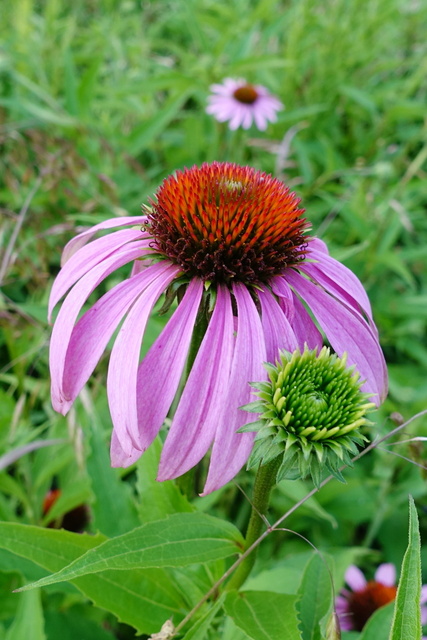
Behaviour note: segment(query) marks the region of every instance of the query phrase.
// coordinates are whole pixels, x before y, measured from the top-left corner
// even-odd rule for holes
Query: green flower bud
[[[275,365],[265,364],[269,377],[269,382],[253,383],[259,400],[244,407],[245,410],[261,414],[256,422],[247,425],[239,431],[257,431],[254,447],[248,463],[249,468],[259,464],[263,465],[280,456],[282,461],[277,474],[277,482],[285,478],[294,479],[310,476],[317,487],[321,483],[323,470],[327,470],[340,480],[344,480],[339,470],[342,465],[351,465],[351,456],[358,452],[357,446],[368,440],[360,432],[361,427],[371,424],[364,415],[376,406],[369,401],[370,394],[361,392],[360,388],[363,383],[353,368],[346,368],[346,353],[342,358],[330,353],[329,348],[323,347],[319,353],[306,347],[303,353],[298,350],[291,354],[283,351]]]

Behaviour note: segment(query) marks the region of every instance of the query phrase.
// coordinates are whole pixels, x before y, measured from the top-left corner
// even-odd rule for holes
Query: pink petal
[[[422,585],[421,592],[421,596],[420,600],[421,604],[423,604],[427,603],[427,585]]]
[[[130,466],[136,462],[143,453],[141,450],[131,447],[129,453],[125,453],[116,434],[115,430],[113,430],[112,435],[110,449],[111,467],[117,467],[126,468]]]
[[[308,255],[308,257],[318,260],[316,264],[306,262],[299,266],[299,270],[307,274],[342,301],[346,304],[352,306],[357,312],[361,308],[372,320],[372,309],[367,295],[361,283],[351,270],[332,258],[322,253],[312,249]]]
[[[133,302],[152,280],[156,278],[163,267],[156,265],[147,269],[131,278],[122,282],[109,291],[86,312],[78,322],[73,330],[67,351],[63,375],[63,395],[68,401],[73,402],[92,373],[101,356],[119,323]]]
[[[160,262],[150,268],[150,272],[156,265],[157,269],[157,277],[151,281],[136,301],[129,312],[116,338],[110,357],[107,380],[107,389],[110,411],[116,435],[124,452],[129,455],[133,448],[138,448],[137,376],[141,345],[147,322],[153,307],[162,293],[179,272],[179,267],[166,262]]]
[[[375,576],[375,581],[376,581],[386,586],[394,586],[396,583],[396,570],[395,566],[391,563],[382,563],[377,569]]]
[[[384,358],[378,342],[372,334],[366,322],[361,320],[322,289],[303,277],[295,271],[289,270],[286,276],[289,283],[293,286],[300,297],[308,304],[327,337],[333,348],[341,358],[344,352],[348,352],[348,366],[355,365],[362,379],[366,381],[362,388],[366,392],[378,395],[372,401],[378,404],[384,399],[387,392],[387,376]]]
[[[99,231],[122,226],[135,226],[144,224],[147,220],[147,216],[126,216],[106,220],[88,229],[76,236],[68,242],[63,251],[62,255],[61,264],[64,265],[70,258],[77,251],[90,240],[93,235]]]
[[[127,229],[105,236],[94,241],[90,245],[85,246],[76,253],[72,255],[67,263],[59,272],[53,284],[50,295],[48,313],[50,322],[51,314],[53,309],[65,293],[84,275],[109,256],[131,241],[141,239],[141,230]],[[145,240],[140,246],[145,248],[145,242],[149,243]]]
[[[292,352],[298,347],[297,339],[289,322],[273,295],[267,289],[263,291],[258,291],[258,297],[261,303],[262,315],[262,325],[265,338],[266,352],[266,358],[268,362],[274,363],[279,356],[279,350],[286,350]]]
[[[219,286],[217,293],[217,298],[211,319],[186,384],[163,449],[159,467],[158,480],[163,481],[181,475],[197,464],[207,451],[213,440],[217,425],[221,421],[228,389],[233,345],[233,319],[230,293],[225,286]]]
[[[233,286],[233,291],[237,305],[237,333],[227,397],[222,421],[220,421],[215,437],[208,474],[203,494],[205,495],[221,487],[234,477],[246,461],[252,448],[254,434],[249,433],[239,434],[235,431],[249,422],[253,422],[255,418],[253,414],[243,411],[239,408],[255,399],[249,382],[266,380],[266,372],[262,365],[266,358],[263,330],[257,309],[246,287],[240,283]]]
[[[137,446],[143,451],[149,446],[164,422],[177,391],[186,360],[203,291],[203,281],[194,278],[190,283],[184,296],[177,309],[160,335],[150,349],[139,367],[137,383],[138,420],[139,424],[138,433],[134,435]]]
[[[365,576],[359,568],[354,565],[350,565],[347,570],[345,574],[345,581],[350,587],[353,591],[359,591],[363,590],[366,586],[367,582]]]
[[[96,286],[110,274],[118,268],[135,259],[141,255],[141,247],[139,242],[134,242],[128,249],[127,247],[107,258],[79,280],[64,300],[54,325],[51,338],[49,360],[52,385],[51,387],[52,403],[55,410],[66,415],[72,403],[63,395],[63,375],[67,351],[75,322],[83,305]]]
[[[293,300],[295,312],[295,316],[292,325],[294,331],[297,339],[298,347],[302,352],[306,343],[309,349],[321,349],[324,343],[323,337],[304,306],[297,296],[293,292]]]

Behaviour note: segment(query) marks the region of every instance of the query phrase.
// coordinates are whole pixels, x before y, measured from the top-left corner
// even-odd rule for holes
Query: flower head
[[[208,99],[207,113],[212,115],[220,122],[229,122],[229,128],[233,130],[240,127],[247,129],[254,123],[257,128],[262,131],[266,129],[268,122],[275,122],[277,118],[276,112],[283,108],[282,103],[274,96],[270,94],[266,88],[260,85],[253,85],[242,79],[237,80],[226,78],[222,84],[214,84],[210,87],[212,94]]]
[[[269,376],[269,381],[251,385],[259,389],[256,394],[260,399],[245,408],[258,413],[262,412],[257,422],[244,426],[243,431],[256,430],[255,444],[249,460],[249,466],[263,464],[280,456],[281,464],[276,479],[303,477],[311,475],[316,485],[320,483],[322,469],[326,466],[337,478],[342,479],[339,467],[351,463],[349,455],[357,453],[357,444],[362,444],[364,439],[360,432],[362,426],[368,424],[365,414],[376,405],[368,401],[369,394],[360,392],[361,383],[358,374],[346,367],[346,355],[340,359],[325,346],[317,355],[317,349],[310,350],[306,348],[302,354],[298,349],[292,354],[282,352],[276,366],[270,364],[266,365]]]
[[[372,614],[379,608],[395,600],[397,592],[396,579],[396,570],[394,565],[386,562],[378,567],[373,580],[367,581],[364,575],[358,567],[352,565],[346,570],[345,580],[351,591],[343,588],[335,603],[336,609],[342,630],[354,630],[361,631]],[[424,626],[427,622],[427,584],[421,588],[421,621]]]
[[[111,219],[85,231],[69,242],[63,253],[63,266],[54,282],[49,303],[49,313],[66,294],[53,328],[50,352],[53,407],[65,415],[91,374],[114,333],[120,327],[111,352],[107,382],[108,399],[114,428],[111,449],[113,466],[130,466],[153,441],[169,412],[181,380],[195,326],[203,315],[207,328],[184,387],[163,448],[158,477],[161,481],[179,476],[198,463],[212,445],[211,463],[204,492],[212,491],[229,481],[247,460],[255,434],[236,431],[252,420],[249,413],[238,408],[254,399],[249,382],[267,377],[261,362],[276,360],[280,349],[322,348],[325,335],[338,356],[347,351],[349,365],[355,365],[365,382],[363,388],[378,404],[386,393],[387,379],[385,365],[366,292],[352,272],[328,255],[324,242],[305,235],[307,228],[298,199],[281,182],[264,173],[229,163],[213,163],[178,171],[162,183],[150,208],[142,216]],[[163,294],[170,305],[176,297],[178,304],[166,326],[141,362],[140,351],[148,319]],[[80,313],[89,296],[107,276],[126,264],[133,264],[130,276],[109,290],[78,319]],[[123,227],[117,231],[93,240],[98,231]]]

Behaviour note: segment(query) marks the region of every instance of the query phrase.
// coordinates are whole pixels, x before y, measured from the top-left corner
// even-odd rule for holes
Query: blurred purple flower
[[[282,103],[274,96],[270,94],[266,88],[260,85],[252,85],[241,79],[237,80],[226,78],[222,84],[214,84],[210,87],[212,94],[208,99],[207,113],[214,116],[220,122],[229,122],[229,129],[234,130],[240,127],[247,129],[254,123],[259,130],[264,131],[267,127],[268,122],[275,122],[277,118],[276,112],[283,108]]]
[[[394,565],[390,563],[384,563],[378,567],[373,580],[367,581],[364,575],[358,567],[352,565],[346,570],[345,581],[352,591],[343,588],[335,602],[336,610],[342,630],[354,630],[361,631],[368,620],[377,609],[395,600],[397,592],[396,579],[396,570]],[[421,621],[423,625],[427,624],[427,585],[423,585],[421,595]],[[424,636],[422,640],[427,640]]]
[[[275,361],[279,351],[321,347],[325,336],[338,355],[348,352],[348,365],[355,365],[365,383],[361,390],[374,394],[374,403],[379,404],[387,392],[387,374],[367,295],[354,273],[329,256],[323,241],[306,236],[307,225],[297,197],[278,180],[254,169],[227,163],[213,163],[180,171],[166,179],[156,193],[156,199],[142,216],[110,219],[78,235],[65,246],[62,268],[54,282],[49,301],[49,314],[67,292],[53,327],[50,352],[53,407],[65,415],[93,371],[113,334],[121,323],[110,357],[107,384],[109,404],[114,428],[111,449],[112,466],[127,466],[135,462],[152,442],[166,418],[179,387],[196,323],[204,316],[209,323],[178,404],[162,452],[158,480],[176,478],[198,463],[213,443],[206,493],[218,488],[232,479],[249,457],[255,433],[235,433],[242,426],[253,421],[253,415],[238,408],[255,399],[248,383],[265,379],[264,360]],[[161,296],[169,300],[177,295],[178,305],[164,329],[140,363],[140,349],[149,316]],[[92,292],[108,275],[133,262],[132,274],[108,291],[79,318],[80,313]],[[88,242],[99,231],[119,227],[123,229]]]

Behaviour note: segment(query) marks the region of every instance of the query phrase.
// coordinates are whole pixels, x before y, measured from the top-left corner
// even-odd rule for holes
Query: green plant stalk
[[[281,462],[280,456],[263,466],[259,467],[255,480],[253,492],[252,508],[245,539],[245,552],[259,537],[265,522],[262,517],[267,513],[272,488],[276,483],[276,474]],[[255,562],[257,549],[254,550],[240,565],[230,580],[227,586],[227,590],[235,589],[239,589],[248,577],[252,569]]]
[[[207,328],[208,324],[207,314],[203,311],[200,315],[193,331],[185,373],[181,388],[184,388],[186,382],[189,376]],[[183,494],[190,498],[194,496],[195,488],[195,477],[196,467],[194,467],[176,479],[176,483]]]

